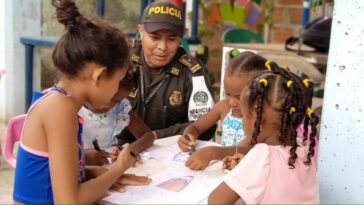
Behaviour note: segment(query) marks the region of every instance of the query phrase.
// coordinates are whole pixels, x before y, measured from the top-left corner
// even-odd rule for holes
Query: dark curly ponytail
[[[53,61],[58,70],[63,74],[70,77],[77,75],[83,67],[84,64],[93,62],[107,68],[106,71],[108,76],[110,76],[118,69],[127,68],[128,60],[129,50],[125,36],[120,30],[103,20],[98,18],[90,19],[83,16],[79,11],[73,0],[52,0],[52,4],[56,9],[55,16],[58,21],[65,26],[65,30],[58,41],[55,47],[52,55]]]

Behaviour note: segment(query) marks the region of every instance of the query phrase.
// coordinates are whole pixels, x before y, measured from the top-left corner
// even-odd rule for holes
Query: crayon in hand
[[[130,155],[136,159],[139,159],[140,158],[138,154],[132,151],[130,151]],[[113,146],[119,147],[117,148],[121,151],[123,148],[123,147],[117,144]]]
[[[195,151],[196,153],[196,149],[195,146],[191,146],[192,148],[190,154],[194,153]],[[190,142],[191,142],[190,137],[189,139],[188,135],[183,135],[184,138]]]
[[[98,143],[97,139],[94,139],[92,142],[93,145],[95,150],[97,151],[101,151],[101,149]]]

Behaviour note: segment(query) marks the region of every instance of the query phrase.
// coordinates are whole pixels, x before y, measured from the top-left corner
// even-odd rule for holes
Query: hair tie
[[[240,51],[237,49],[233,49],[230,53],[232,57],[235,57],[240,55]]]
[[[306,115],[310,118],[312,118],[312,113],[314,112],[312,108],[308,107],[306,110]]]
[[[307,78],[303,80],[303,83],[307,89],[309,87],[310,83],[309,78],[308,80]]]
[[[288,70],[288,67],[285,65],[279,67],[283,69],[285,70]]]
[[[270,61],[268,59],[265,63],[265,67],[266,67],[268,71],[271,71]]]
[[[263,83],[264,87],[267,87],[268,83],[267,79],[263,78],[259,80],[259,83]]]
[[[290,109],[290,113],[289,111],[290,115],[292,115],[292,113],[296,112],[296,111],[295,107],[291,107]]]
[[[288,80],[287,83],[287,88],[290,88],[293,83],[293,81],[292,80]]]

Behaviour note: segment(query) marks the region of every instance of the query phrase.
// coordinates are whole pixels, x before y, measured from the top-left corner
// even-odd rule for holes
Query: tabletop
[[[216,186],[221,183],[223,178],[226,174],[222,168],[222,161],[212,161],[206,169],[201,171],[193,171],[183,165],[189,155],[185,152],[181,152],[178,147],[177,142],[179,135],[156,140],[153,146],[140,154],[144,162],[130,169],[126,172],[141,175],[145,175],[150,177],[153,181],[147,186],[126,186],[126,193],[108,192],[107,196],[102,199],[102,202],[115,203],[154,203],[191,204],[206,203],[209,195]],[[202,147],[213,145],[220,146],[214,142],[198,141],[196,148],[198,149]]]

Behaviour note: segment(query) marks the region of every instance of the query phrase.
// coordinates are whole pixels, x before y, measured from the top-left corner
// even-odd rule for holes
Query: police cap
[[[183,36],[183,27],[182,12],[180,8],[176,5],[168,1],[156,1],[148,5],[144,12],[142,19],[142,24],[144,24],[144,27],[147,32],[150,33],[163,29],[167,29],[173,31],[179,36]]]

